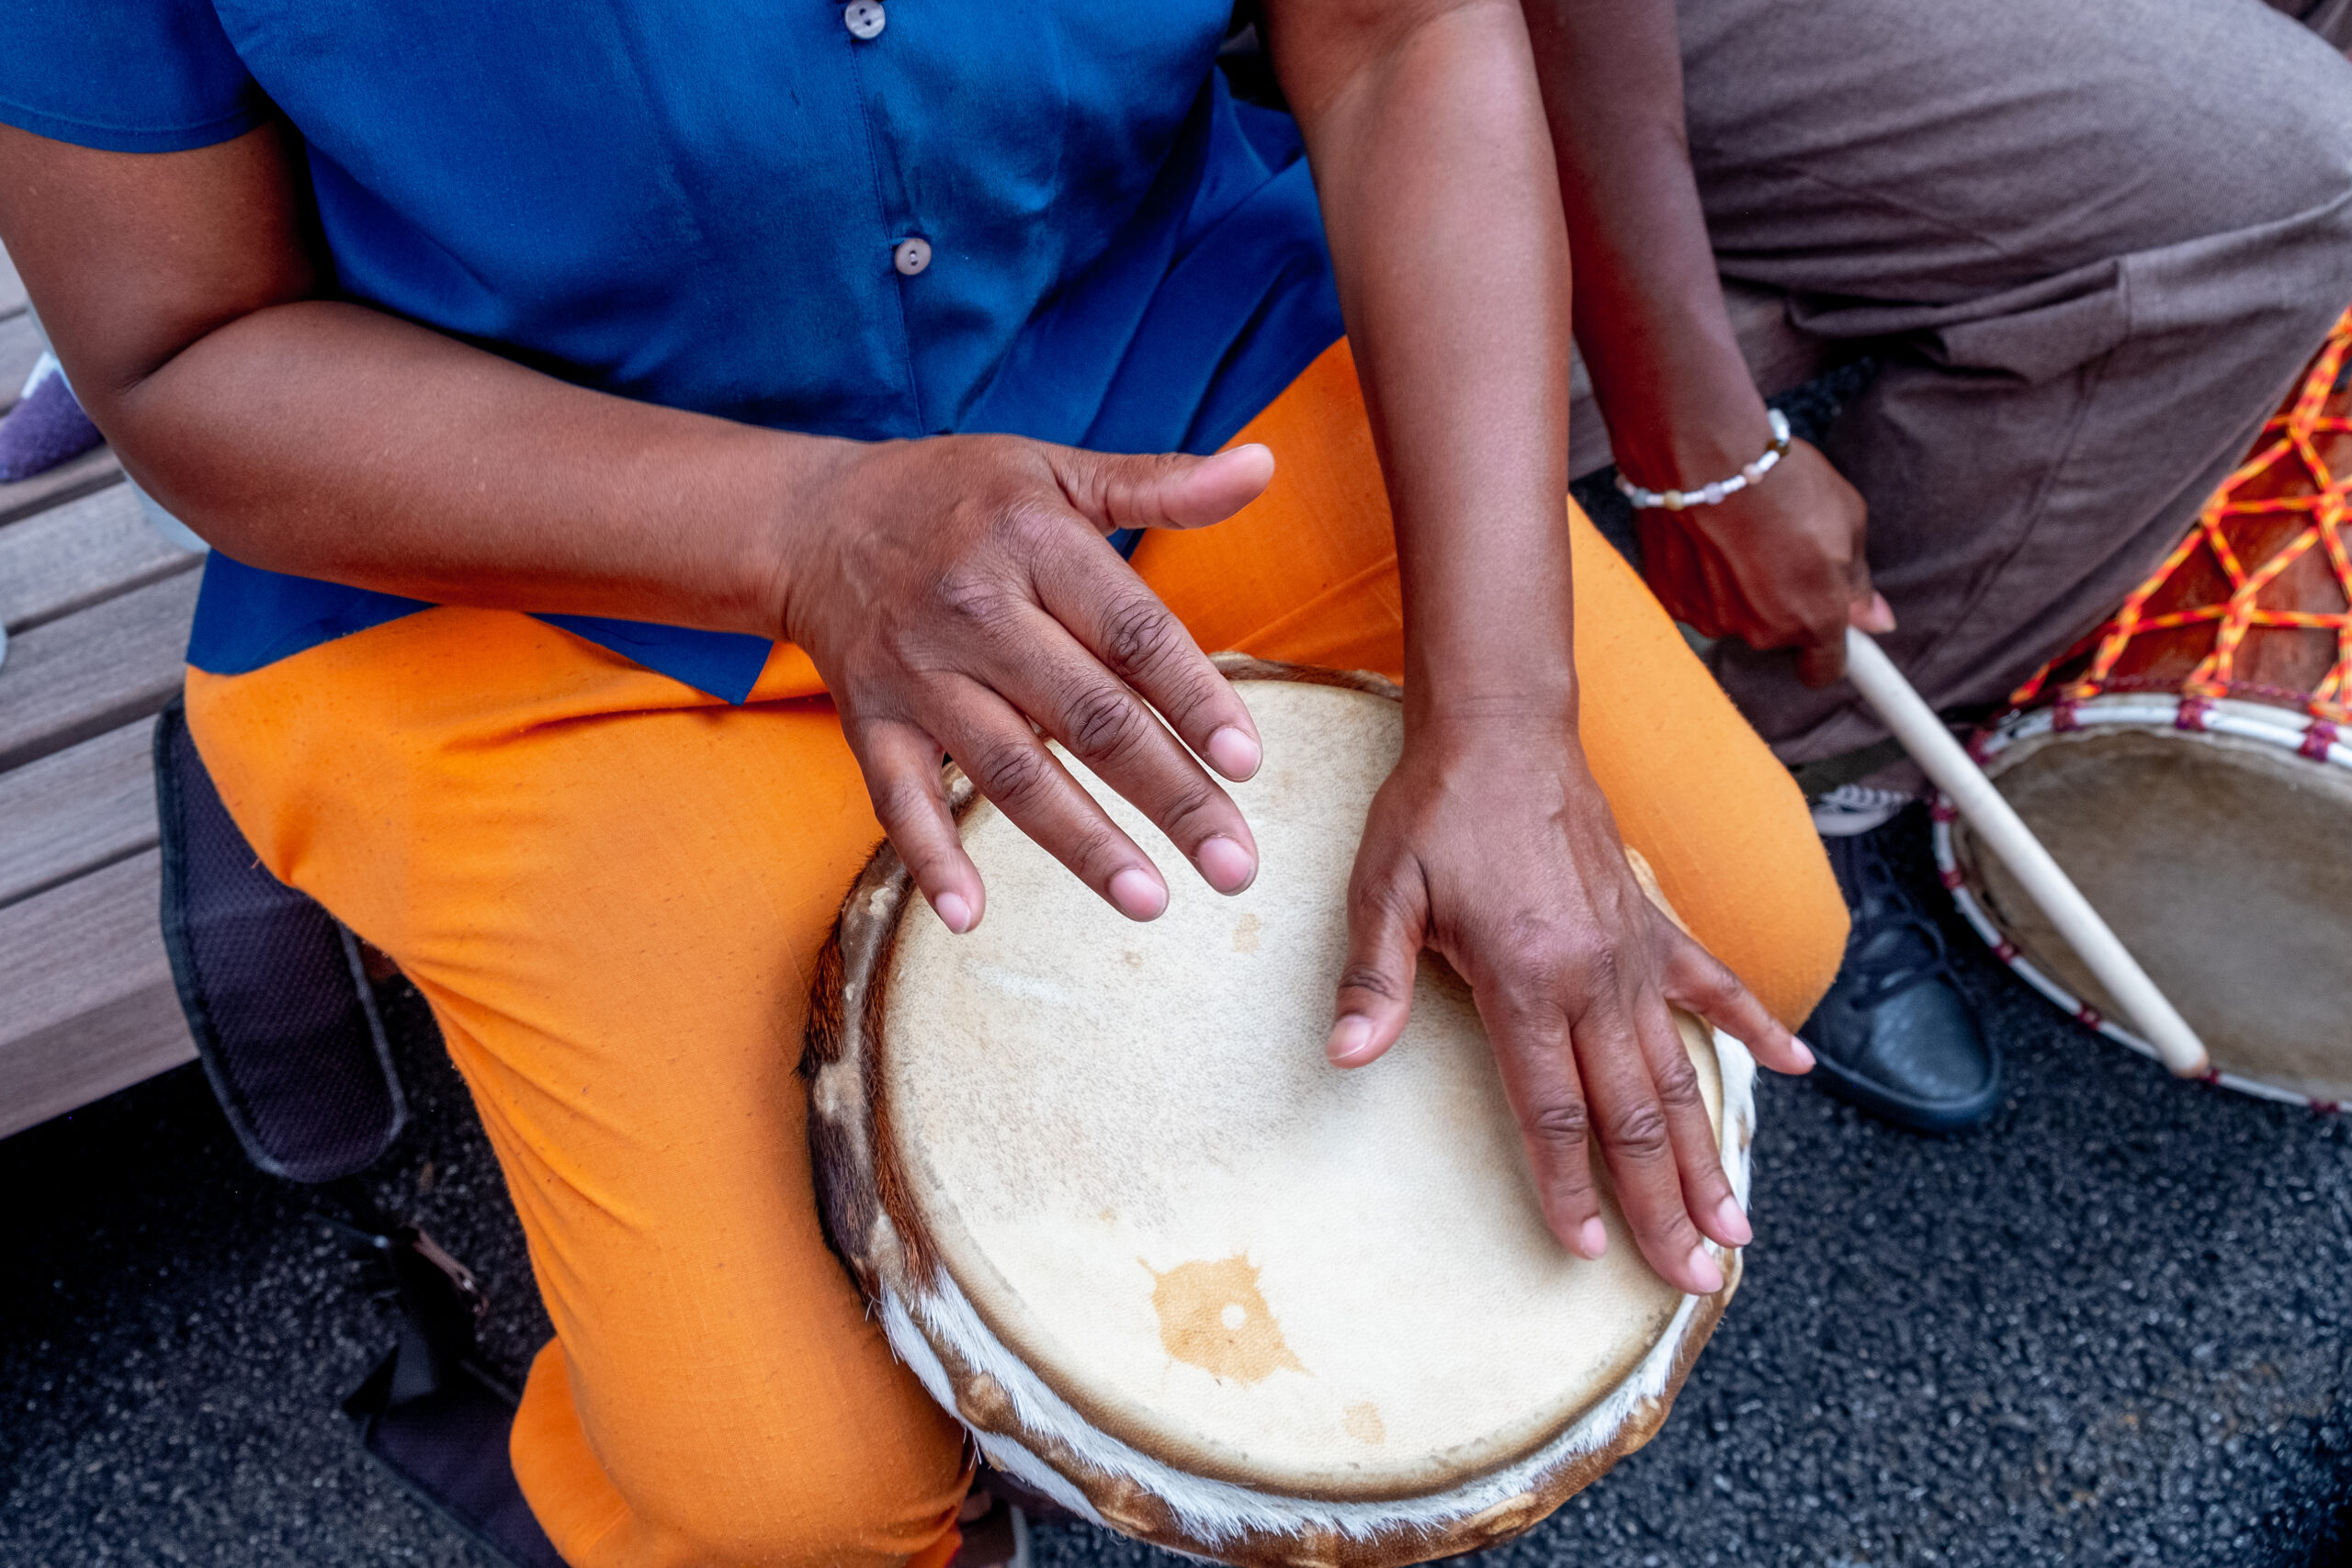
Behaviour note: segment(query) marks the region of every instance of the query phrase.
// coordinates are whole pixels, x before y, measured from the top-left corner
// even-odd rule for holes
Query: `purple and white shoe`
[[[53,355],[44,354],[28,380],[18,402],[0,420],[0,483],[17,482],[48,471],[99,445],[103,437],[78,403]]]

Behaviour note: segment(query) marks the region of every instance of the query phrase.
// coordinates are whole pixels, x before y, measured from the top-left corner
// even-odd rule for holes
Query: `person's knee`
[[[2321,164],[2319,176],[2335,194],[2335,199],[2317,219],[2327,238],[2318,247],[2325,265],[2332,265],[2332,280],[2336,286],[2332,300],[2352,307],[2352,107],[2329,115],[2327,124],[2314,137],[2315,145],[2309,154]],[[2352,98],[2352,65],[2347,66],[2347,98]]]
[[[891,1568],[934,1549],[949,1529],[967,1479],[960,1433],[928,1400],[862,1399],[852,1380],[712,1369],[652,1388],[638,1379],[613,1404],[582,1420],[561,1349],[550,1344],[534,1366],[512,1440],[516,1474],[537,1518],[574,1568],[653,1561],[680,1563],[826,1563],[846,1568]]]
[[[695,1546],[689,1562],[833,1564],[883,1568],[916,1555],[939,1539],[952,1519],[964,1472],[960,1444],[927,1422],[911,1432],[884,1413],[831,1407],[819,1379],[797,1390],[744,1389],[686,1402],[715,1420],[665,1419],[663,1412],[635,1412],[599,1442],[633,1517]]]
[[[1759,997],[1786,1026],[1799,1029],[1828,990],[1841,966],[1849,931],[1850,914],[1808,821],[1806,854],[1801,855],[1791,892],[1788,940],[1770,981],[1759,991]]]
[[[1828,989],[1842,963],[1849,928],[1849,914],[1803,798],[1792,783],[1754,804],[1748,832],[1749,852],[1763,868],[1771,892],[1768,916],[1759,920],[1750,914],[1750,930],[1736,944],[1738,961],[1720,953],[1772,1015],[1791,1029],[1799,1029]]]
[[[2279,83],[2275,96],[2244,107],[2241,122],[2213,126],[2215,167],[2209,184],[2234,186],[2233,202],[2250,209],[2248,226],[2265,230],[2266,248],[2283,258],[2299,255],[2316,273],[2315,284],[2352,278],[2352,63],[2314,50],[2320,60],[2296,59],[2293,77]],[[2342,291],[2352,299],[2352,285]]]
[[[2230,280],[2209,276],[2193,281],[2222,284],[2217,288],[2187,288],[2188,321],[2206,326],[2197,354],[2212,355],[2215,368],[2242,365],[2271,400],[2296,376],[2340,315],[2352,305],[2352,65],[2346,65],[2342,92],[2327,102],[2290,106],[2263,161],[2267,220],[2229,236]],[[2191,259],[2183,283],[2202,268]],[[2160,304],[2151,314],[2161,321],[2165,312]]]
[[[2245,233],[2257,248],[2293,243],[2299,232],[2340,231],[2352,200],[2352,64],[2275,17],[2224,19],[2199,9],[2194,22],[2085,71],[2071,112],[2070,137],[2051,148],[2052,163],[2099,196],[2046,220],[2066,233],[2104,236],[2121,254],[2207,243],[2224,236]]]
[[[2286,122],[2267,138],[2262,161],[2276,186],[2270,203],[2279,211],[2278,221],[2288,229],[2308,231],[2307,249],[2335,278],[2352,278],[2352,62],[2346,62],[2338,92],[2320,99],[2293,102],[2276,111]],[[2352,300],[2352,287],[2346,288],[2346,300]]]

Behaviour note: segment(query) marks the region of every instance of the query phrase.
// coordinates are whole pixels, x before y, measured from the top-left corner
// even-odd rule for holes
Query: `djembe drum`
[[[1262,849],[1261,875],[1238,897],[1179,892],[1159,921],[1139,927],[1116,915],[958,778],[959,831],[991,890],[987,920],[961,938],[930,917],[887,845],[853,888],[820,973],[803,1070],[811,1078],[812,1141],[826,1227],[901,1358],[999,1469],[1083,1516],[1155,1543],[1236,1563],[1388,1565],[1462,1552],[1519,1534],[1649,1438],[1737,1283],[1736,1253],[1716,1296],[1687,1299],[1646,1268],[1613,1207],[1603,1260],[1570,1255],[1546,1231],[1503,1090],[1466,987],[1434,960],[1421,966],[1408,1033],[1376,1066],[1343,1073],[1324,1062],[1332,987],[1344,955],[1344,892],[1365,811],[1401,747],[1401,710],[1385,682],[1230,660],[1265,742],[1262,773],[1236,790]],[[1753,1066],[1739,1043],[1679,1015],[1736,1190],[1746,1195]],[[1140,845],[1176,854],[1147,820],[1073,763],[1070,768]]]
[[[2346,537],[2352,468],[2352,387],[2338,384],[2352,349],[2352,312],[2346,312],[2287,407],[2267,423],[2251,457],[2214,494],[2186,539],[2105,625],[2017,690],[2006,713],[1974,736],[1970,750],[2208,1045],[2217,1082],[2262,1096],[2334,1107],[2352,1097],[2352,733],[2344,730],[2352,693],[2352,564]],[[2114,1021],[2115,1007],[1996,859],[1980,852],[1964,824],[1939,803],[1934,849],[1964,916],[2024,978],[2086,1022],[2142,1051],[2148,1045]]]

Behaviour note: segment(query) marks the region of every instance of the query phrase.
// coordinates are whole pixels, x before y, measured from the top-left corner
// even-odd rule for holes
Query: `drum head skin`
[[[1424,959],[1408,1033],[1377,1065],[1348,1073],[1328,1066],[1322,1049],[1345,942],[1343,895],[1366,807],[1398,753],[1402,711],[1386,691],[1253,665],[1245,693],[1265,743],[1266,767],[1234,793],[1258,836],[1263,869],[1250,890],[1227,899],[1196,884],[1164,837],[1073,763],[1072,771],[1165,870],[1173,896],[1159,920],[1137,926],[1112,911],[984,800],[962,807],[962,837],[989,886],[987,919],[961,939],[926,913],[887,850],[853,895],[811,1029],[818,1156],[831,1231],[907,1359],[1003,1468],[1130,1533],[1233,1562],[1384,1563],[1463,1551],[1521,1530],[1647,1437],[1733,1288],[1704,1303],[1685,1298],[1648,1270],[1612,1204],[1603,1260],[1570,1256],[1544,1228],[1513,1120],[1467,988],[1435,959]],[[1743,1051],[1679,1017],[1737,1187],[1744,1191],[1751,1068]]]
[[[2243,1085],[2313,1101],[2352,1102],[2352,769],[2297,755],[2300,725],[2279,724],[2283,739],[2275,744],[2222,733],[2185,733],[2168,725],[2097,723],[2056,732],[2043,723],[1987,761],[1999,788],[2205,1043],[2216,1071]],[[2120,1010],[2007,870],[1956,822],[1951,830],[1956,864],[1986,915],[2027,961],[2064,989],[2112,1017]]]

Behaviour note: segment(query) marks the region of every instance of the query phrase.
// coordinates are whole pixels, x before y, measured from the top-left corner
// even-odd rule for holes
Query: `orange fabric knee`
[[[815,958],[846,884],[880,836],[829,703],[821,699],[729,708],[525,616],[439,609],[355,635],[246,676],[190,675],[190,718],[222,795],[266,862],[393,955],[431,1002],[498,1154],[560,1340],[536,1367],[512,1449],[527,1501],[575,1568],[684,1568],[738,1563],[930,1564],[952,1550],[966,1471],[962,1434],[895,1359],[818,1229],[797,1047]]]
[[[1841,959],[1848,916],[1794,782],[1731,705],[1635,574],[1570,502],[1580,731],[1590,764],[1628,841],[1650,859],[1670,900],[1702,941],[1785,1022],[1800,1023],[1826,990]],[[1264,442],[1276,455],[1277,474],[1266,493],[1233,519],[1204,530],[1148,534],[1135,555],[1136,567],[1207,649],[1402,675],[1401,598],[1385,493],[1348,344],[1336,344],[1235,440]]]
[[[577,1415],[561,1344],[550,1341],[534,1359],[513,1431],[510,1449],[518,1481],[561,1557],[571,1564],[831,1564],[851,1559],[844,1548],[865,1533],[875,1508],[865,1495],[834,1494],[790,1533],[731,1530],[722,1522],[690,1534],[656,1526],[623,1498],[590,1447]],[[960,1545],[961,1534],[949,1525],[905,1559],[907,1568],[944,1568]],[[878,1491],[899,1479],[887,1464],[868,1478]]]

